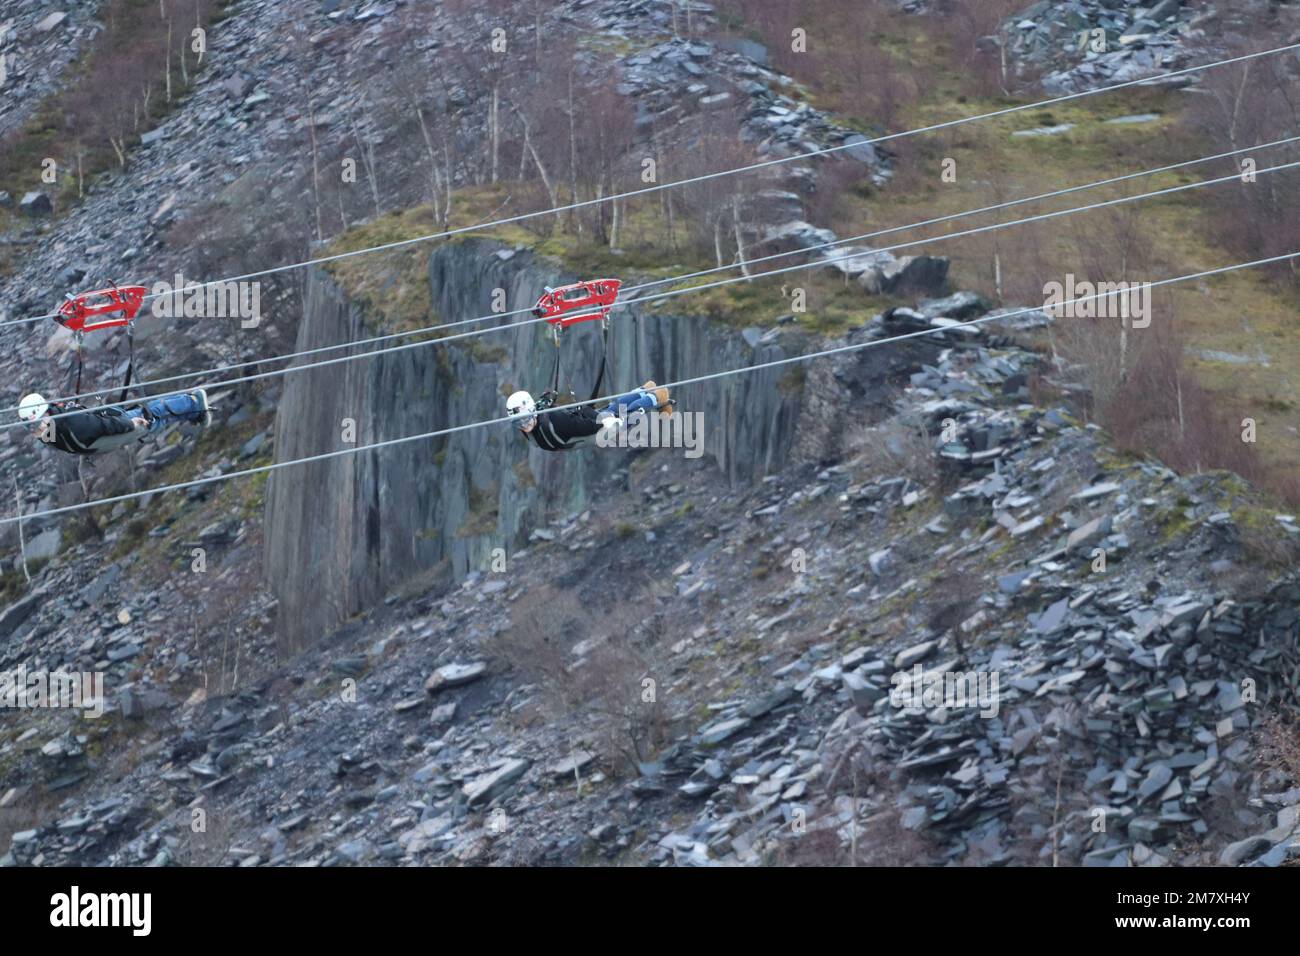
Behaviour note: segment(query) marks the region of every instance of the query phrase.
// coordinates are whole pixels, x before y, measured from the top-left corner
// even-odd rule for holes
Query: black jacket
[[[51,446],[72,454],[89,455],[119,447],[129,443],[128,434],[134,437],[136,433],[127,414],[120,408],[105,408],[90,410],[75,402],[51,403],[50,412],[55,415],[72,412],[66,416],[54,419],[55,438]]]
[[[582,406],[571,411],[560,409],[537,415],[537,424],[525,435],[544,450],[553,451],[567,450],[578,446],[583,438],[589,437],[600,431],[601,427],[596,420],[596,411],[589,406]]]

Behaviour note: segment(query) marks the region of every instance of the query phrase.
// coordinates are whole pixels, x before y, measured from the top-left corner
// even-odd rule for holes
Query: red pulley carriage
[[[76,334],[117,327],[131,324],[140,310],[147,292],[144,286],[116,287],[82,293],[68,298],[57,311],[55,320]]]
[[[548,288],[532,310],[534,316],[546,319],[552,326],[558,338],[559,332],[573,324],[599,319],[605,322],[616,300],[621,284],[620,279],[598,279],[577,282],[557,288]]]
[[[67,296],[54,315],[54,320],[74,333],[77,346],[77,367],[75,392],[80,393],[83,365],[82,340],[85,333],[126,326],[129,352],[128,366],[120,400],[124,400],[130,385],[134,366],[134,322],[147,295],[147,288],[143,286],[114,286],[109,288]]]

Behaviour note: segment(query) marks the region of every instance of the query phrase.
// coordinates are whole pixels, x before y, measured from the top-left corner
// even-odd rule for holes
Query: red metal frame
[[[606,318],[615,302],[622,281],[618,279],[599,279],[579,282],[549,290],[540,298],[532,311],[537,318],[546,318],[548,323],[561,329],[580,322]],[[596,310],[575,315],[567,314],[574,311],[592,308]]]
[[[82,293],[71,297],[57,310],[56,321],[74,332],[87,332],[128,325],[136,318],[148,289],[143,286],[125,286]]]

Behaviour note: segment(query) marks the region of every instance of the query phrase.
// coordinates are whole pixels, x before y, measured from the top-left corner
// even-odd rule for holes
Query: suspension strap
[[[561,342],[562,328],[557,324],[553,329],[553,335],[556,348],[556,353],[551,386],[550,390],[558,395],[560,383],[561,359]]]
[[[602,319],[602,348],[601,361],[596,381],[590,399],[594,400],[600,395],[601,387],[606,369],[611,337],[608,315]]]
[[[81,386],[83,366],[83,334],[80,330],[75,333],[75,338],[77,358],[77,367],[75,383],[73,390],[73,395],[80,395],[81,391]]]
[[[127,327],[128,349],[128,367],[126,373],[124,382],[118,399],[118,403],[125,402],[127,398],[133,373],[134,361],[134,321],[128,323]]]

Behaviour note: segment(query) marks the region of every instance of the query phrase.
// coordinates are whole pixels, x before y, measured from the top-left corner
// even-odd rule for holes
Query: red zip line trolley
[[[558,339],[559,333],[571,325],[597,319],[607,322],[609,313],[615,303],[621,284],[620,279],[598,279],[578,282],[553,289],[548,286],[532,311],[534,316],[546,319],[552,326]]]

